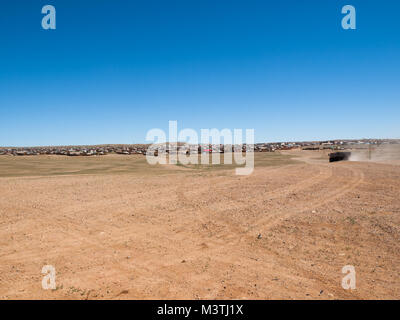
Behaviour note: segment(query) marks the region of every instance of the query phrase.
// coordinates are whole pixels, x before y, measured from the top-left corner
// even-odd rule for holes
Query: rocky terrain
[[[235,176],[233,170],[181,167],[174,165],[151,167],[146,164],[143,156],[111,155],[90,158],[57,156],[18,157],[0,156],[0,163],[6,160],[8,173],[20,158],[18,172],[25,172],[23,176],[0,177],[0,299],[7,299],[181,299],[400,299],[400,165],[391,162],[351,161],[331,163],[327,161],[327,150],[313,151],[289,150],[283,156],[276,153],[257,153],[254,174],[247,176]],[[42,290],[43,265],[53,265],[56,271],[56,289]],[[356,272],[356,289],[345,290],[341,285],[344,265],[353,265]],[[82,168],[97,166],[97,171],[77,171],[76,163]],[[46,175],[46,170],[60,169],[66,165],[65,171]],[[27,168],[28,164],[41,166],[39,171]]]

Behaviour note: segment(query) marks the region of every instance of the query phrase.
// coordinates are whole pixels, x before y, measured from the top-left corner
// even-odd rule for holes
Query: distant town
[[[99,156],[113,153],[126,155],[139,154],[145,155],[150,145],[140,144],[122,145],[114,144],[108,145],[76,146],[18,147],[0,147],[0,155],[22,156],[37,155],[54,155],[77,156]],[[377,146],[384,144],[400,144],[400,139],[358,139],[354,140],[338,140],[316,141],[290,142],[256,143],[253,148],[248,149],[257,152],[272,152],[282,150],[298,149],[309,150],[316,150],[327,149],[334,150],[357,149],[362,149],[372,145]],[[222,153],[226,150],[224,144],[208,144],[206,145],[190,146],[191,152],[196,152]],[[160,148],[158,151],[168,153],[168,148]],[[242,147],[242,151],[246,151],[245,143]],[[179,142],[178,145],[184,145]]]

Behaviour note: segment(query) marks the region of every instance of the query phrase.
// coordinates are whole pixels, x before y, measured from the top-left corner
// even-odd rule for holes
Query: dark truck
[[[351,152],[337,152],[333,153],[330,153],[329,156],[329,162],[333,162],[337,161],[348,160],[350,158],[351,154]]]

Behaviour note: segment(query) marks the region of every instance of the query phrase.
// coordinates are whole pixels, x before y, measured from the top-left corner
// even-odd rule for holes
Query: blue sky
[[[143,143],[148,129],[157,128],[168,129],[168,120],[178,120],[178,129],[225,128],[255,128],[255,142],[272,141],[318,140],[338,138],[400,138],[400,2],[391,0],[305,1],[251,1],[219,0],[147,1],[5,0],[0,3],[0,146],[70,145],[74,144]],[[341,7],[347,4],[354,5],[357,13],[357,30],[342,30],[341,25]],[[56,7],[57,30],[41,29],[42,5],[50,4]]]

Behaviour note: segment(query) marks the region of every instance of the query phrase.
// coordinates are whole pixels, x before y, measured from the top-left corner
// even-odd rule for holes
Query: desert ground
[[[292,150],[279,153],[256,153],[255,170],[250,176],[236,176],[232,166],[187,166],[179,165],[149,166],[143,156],[108,155],[99,157],[38,156],[28,157],[0,156],[0,299],[400,299],[400,163],[396,161],[347,161],[328,163],[327,151],[308,151]],[[346,290],[341,287],[344,265],[354,265],[356,273],[356,290]],[[43,265],[53,265],[56,270],[56,289],[42,290]]]

